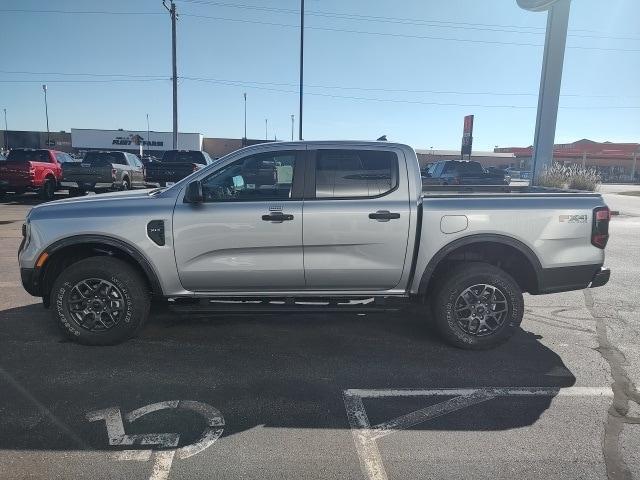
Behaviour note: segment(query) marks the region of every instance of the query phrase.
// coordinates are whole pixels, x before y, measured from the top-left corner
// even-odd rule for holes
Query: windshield
[[[46,150],[12,150],[9,154],[7,161],[18,163],[35,162],[44,162],[48,163],[50,161],[49,152]]]

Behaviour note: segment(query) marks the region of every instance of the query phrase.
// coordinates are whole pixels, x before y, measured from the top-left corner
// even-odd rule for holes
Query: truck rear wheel
[[[518,285],[511,276],[502,270],[489,264],[473,262],[455,267],[446,276],[432,299],[432,308],[438,330],[448,343],[460,348],[477,350],[492,348],[505,342],[514,334],[522,321],[524,306],[522,293]]]
[[[53,200],[55,193],[56,185],[54,180],[50,178],[47,178],[42,185],[40,191],[40,195],[42,199],[48,201]]]
[[[79,343],[87,345],[113,345],[129,339],[138,333],[148,317],[150,302],[148,290],[145,281],[138,272],[125,262],[115,258],[101,256],[87,258],[71,265],[62,272],[55,281],[51,293],[51,298],[53,306],[52,313],[60,329],[66,336]]]

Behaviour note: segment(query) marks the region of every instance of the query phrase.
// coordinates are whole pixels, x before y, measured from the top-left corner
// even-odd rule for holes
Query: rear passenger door
[[[402,151],[364,148],[360,150],[322,149],[311,152],[305,188],[303,239],[305,279],[307,290],[389,290],[397,286],[402,276],[407,248],[410,209],[406,165]]]

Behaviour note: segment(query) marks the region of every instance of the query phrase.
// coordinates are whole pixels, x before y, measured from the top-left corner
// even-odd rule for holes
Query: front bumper
[[[30,294],[34,296],[41,296],[40,283],[40,270],[35,268],[21,268],[20,271],[22,284],[25,290]]]

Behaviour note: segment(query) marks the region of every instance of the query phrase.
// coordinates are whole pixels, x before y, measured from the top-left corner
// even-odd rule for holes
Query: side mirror
[[[187,186],[184,197],[184,203],[191,203],[195,204],[204,202],[204,197],[202,187],[202,183],[198,180],[190,182]]]

